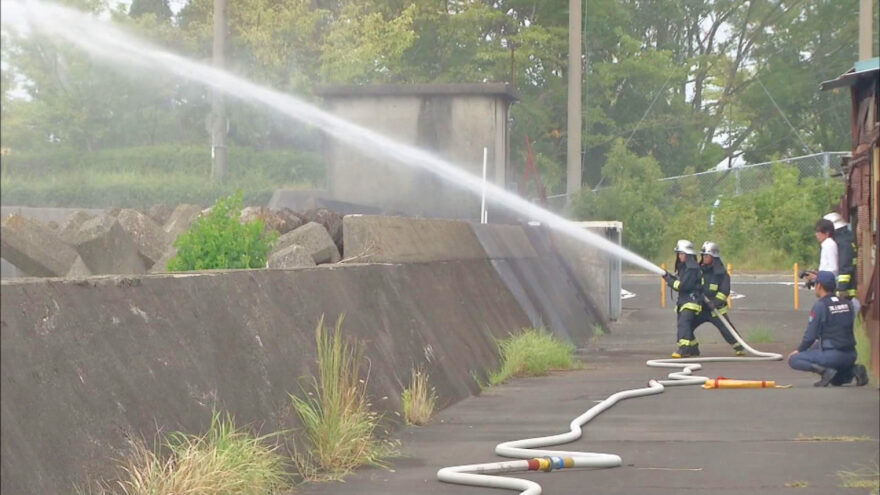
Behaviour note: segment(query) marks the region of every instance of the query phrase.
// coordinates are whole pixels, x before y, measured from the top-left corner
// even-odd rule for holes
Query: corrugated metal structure
[[[847,188],[841,202],[840,213],[853,225],[858,246],[858,259],[857,272],[859,300],[863,302],[862,313],[871,342],[872,362],[874,371],[880,370],[880,243],[878,239],[878,224],[880,220],[880,143],[880,72],[880,57],[857,62],[854,67],[836,79],[821,84],[821,90],[849,87],[852,103],[851,127],[852,131],[852,157],[845,168]]]

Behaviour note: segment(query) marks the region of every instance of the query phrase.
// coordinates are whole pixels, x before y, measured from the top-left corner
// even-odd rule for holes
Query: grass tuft
[[[164,441],[165,455],[147,447],[143,440],[130,440],[130,454],[120,461],[122,476],[113,483],[100,482],[94,491],[90,485],[87,493],[129,495],[224,495],[233,493],[244,495],[262,495],[279,493],[290,488],[290,481],[284,456],[277,452],[277,446],[268,445],[266,440],[274,435],[256,437],[244,429],[237,428],[231,416],[215,412],[208,431],[202,435],[195,435],[178,432],[171,433]]]
[[[880,494],[880,467],[876,461],[873,465],[860,467],[853,471],[838,471],[837,474],[841,481],[842,488],[864,488],[870,490],[870,495],[876,495]]]
[[[316,329],[318,377],[312,379],[311,392],[306,392],[304,399],[291,395],[292,404],[303,425],[310,447],[305,455],[295,455],[295,461],[304,479],[338,479],[363,464],[383,465],[382,459],[394,454],[394,444],[378,441],[374,435],[380,416],[370,410],[366,394],[366,380],[361,379],[359,370],[363,357],[362,347],[341,337],[342,315],[337,321],[334,332],[325,331],[323,315]]]
[[[490,375],[489,380],[490,384],[495,385],[502,383],[512,377],[545,375],[551,370],[571,369],[577,366],[573,356],[575,349],[573,345],[561,341],[548,333],[543,329],[525,329],[520,333],[498,342],[501,358],[501,368]]]
[[[877,376],[875,371],[872,367],[871,356],[871,344],[866,329],[863,318],[861,316],[857,316],[854,327],[854,336],[856,341],[857,363],[865,366],[869,376],[872,380]]]
[[[435,411],[436,393],[434,389],[429,383],[429,377],[426,372],[413,369],[411,379],[410,386],[403,391],[402,398],[404,409],[404,416],[407,424],[414,425],[423,425],[427,423],[433,415]]]
[[[747,335],[745,340],[749,343],[769,343],[774,341],[774,336],[771,330],[765,327],[761,327],[759,326],[750,331]]]

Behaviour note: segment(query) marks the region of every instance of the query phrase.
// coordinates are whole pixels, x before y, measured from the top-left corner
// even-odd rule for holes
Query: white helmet
[[[846,226],[848,222],[845,222],[840,214],[836,212],[827,213],[823,218],[828,220],[832,222],[834,226],[835,230]]]
[[[706,255],[704,254],[708,254],[716,258],[720,258],[721,256],[720,250],[719,246],[715,243],[710,241],[703,242],[701,249],[701,254]]]
[[[685,240],[678,240],[674,249],[675,252],[678,253],[682,252],[686,254],[695,255],[697,254],[695,249],[691,241]]]

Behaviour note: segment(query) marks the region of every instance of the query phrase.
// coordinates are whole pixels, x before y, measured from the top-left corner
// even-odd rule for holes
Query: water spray
[[[439,481],[465,485],[519,490],[521,495],[540,495],[543,491],[538,483],[528,480],[493,475],[502,473],[536,471],[546,471],[579,467],[590,468],[607,468],[621,466],[622,460],[618,455],[601,453],[547,450],[541,448],[573,442],[581,437],[584,425],[621,400],[659,394],[668,386],[702,385],[715,381],[703,376],[693,375],[694,371],[700,370],[705,362],[775,361],[783,359],[781,354],[758,351],[748,345],[725,317],[712,307],[713,314],[720,319],[737,341],[749,355],[745,357],[714,357],[648,360],[645,364],[650,367],[669,368],[680,368],[680,371],[669,373],[666,380],[650,380],[647,387],[620,391],[608,397],[570,422],[569,432],[555,435],[505,442],[496,446],[495,454],[522,460],[457,466],[440,469],[437,474]]]
[[[222,70],[196,62],[154,46],[128,34],[116,27],[75,10],[39,0],[8,0],[2,2],[2,23],[27,35],[30,29],[58,36],[93,55],[125,66],[164,71],[205,85],[247,102],[256,103],[291,118],[316,127],[333,137],[374,158],[388,158],[399,164],[420,168],[476,195],[481,195],[484,182],[478,177],[426,151],[396,141],[378,133],[344,120],[298,98],[265,87]],[[546,225],[553,230],[590,245],[650,272],[661,275],[665,272],[649,261],[597,235],[494,184],[485,184],[486,197],[503,207]]]

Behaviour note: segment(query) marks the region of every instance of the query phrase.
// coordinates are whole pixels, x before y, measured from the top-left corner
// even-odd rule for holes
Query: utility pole
[[[581,158],[582,110],[581,87],[582,64],[581,33],[582,0],[569,0],[569,46],[568,69],[567,142],[567,178],[566,193],[567,205],[573,200],[576,194],[581,188],[582,179]]]
[[[215,182],[221,183],[225,180],[226,170],[226,143],[227,123],[224,96],[221,90],[215,87],[212,93],[212,117],[211,121],[212,145],[212,168],[211,172],[212,178]],[[213,25],[213,66],[222,71],[225,67],[225,45],[227,26],[227,0],[214,0]]]
[[[859,60],[865,60],[873,58],[873,42],[874,38],[872,34],[873,15],[872,10],[872,5],[875,0],[860,0],[859,17],[859,47],[858,52],[859,56]]]

